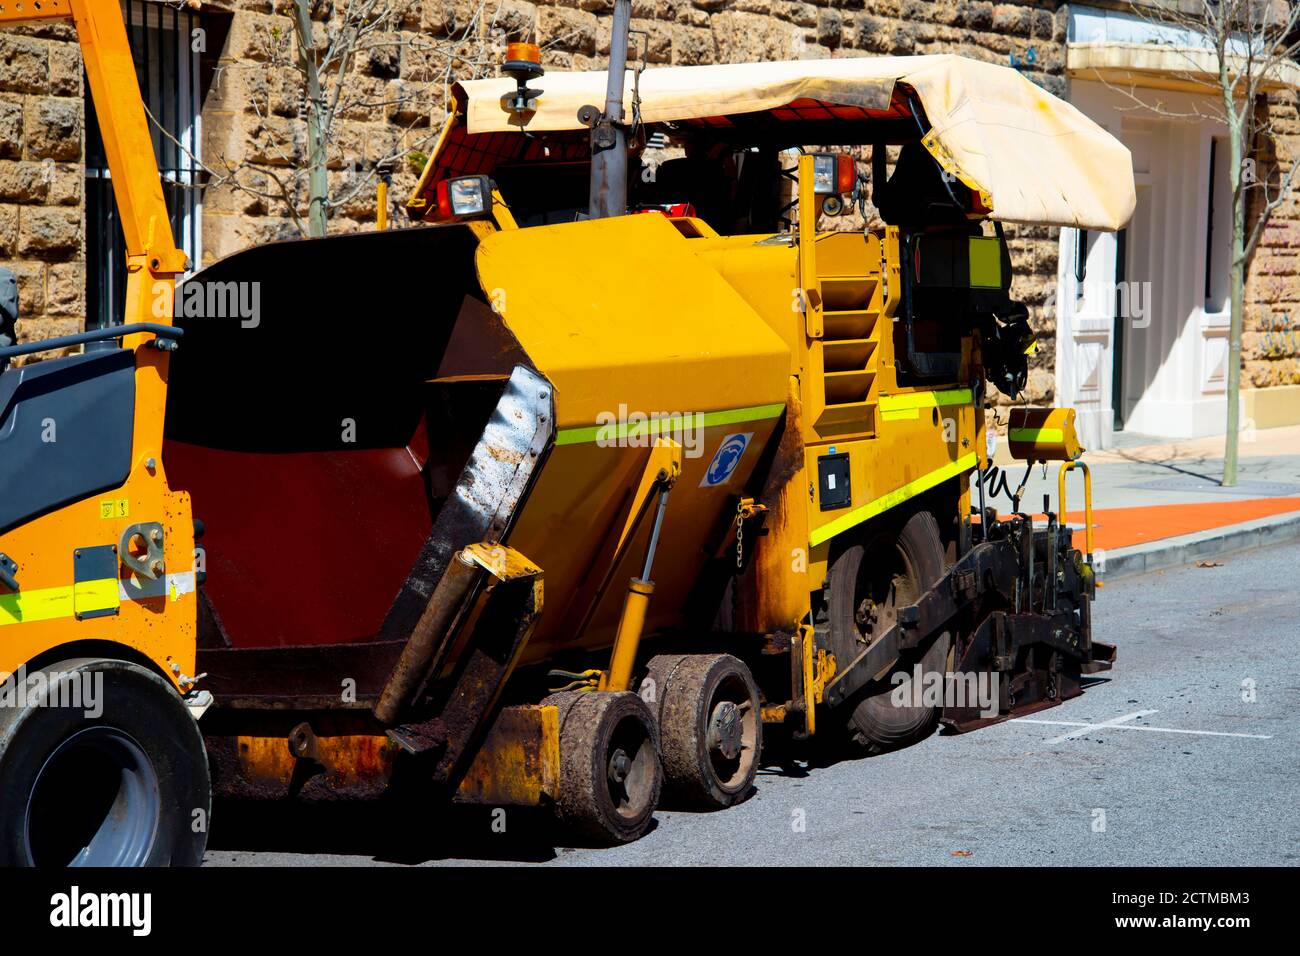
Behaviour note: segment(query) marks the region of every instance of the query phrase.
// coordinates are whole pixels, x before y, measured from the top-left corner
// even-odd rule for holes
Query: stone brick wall
[[[0,261],[18,276],[21,316],[18,328],[20,340],[79,332],[85,320],[85,271],[83,182],[83,88],[80,54],[70,25],[19,26],[0,32]]]
[[[783,58],[955,52],[1004,63],[1035,50],[1029,75],[1054,93],[1063,91],[1064,11],[1057,2],[1018,4],[908,0],[792,2],[788,0],[636,0],[632,27],[645,31],[649,64],[701,64]],[[0,258],[15,259],[24,294],[24,336],[55,334],[78,326],[85,316],[79,56],[67,27],[20,28],[0,36],[0,136],[5,154],[0,186]],[[427,151],[444,116],[446,81],[477,69],[474,63],[429,56],[428,44],[454,45],[475,21],[491,52],[509,38],[534,39],[542,45],[550,69],[599,69],[608,51],[610,0],[562,0],[558,3],[499,0],[401,0],[400,44],[358,63],[355,84],[377,108],[359,107],[343,115],[330,161],[332,190],[341,191],[350,165],[364,177],[379,157]],[[203,103],[204,161],[217,170],[249,164],[239,178],[259,192],[274,192],[273,178],[301,161],[305,144],[293,70],[269,61],[266,39],[292,30],[274,0],[207,0],[204,12],[227,18],[216,57],[216,73]],[[300,234],[283,203],[220,182],[204,192],[204,263],[251,245]],[[1042,313],[1055,276],[1055,230],[1011,229],[1019,272],[1013,292],[1031,304],[1042,339],[1031,386],[1034,400],[1050,400],[1054,323]],[[372,179],[330,217],[331,232],[372,227],[376,212]],[[401,224],[400,204],[415,182],[415,167],[399,160],[394,166],[392,219]],[[45,183],[47,156],[55,162],[57,186]],[[326,3],[318,8],[319,31],[333,8]]]
[[[391,29],[360,45],[327,149],[331,197],[344,200],[330,212],[330,232],[373,228],[377,212],[375,166],[384,160],[392,175],[390,218],[395,226],[406,222],[401,207],[417,180],[421,156],[431,149],[445,115],[445,99],[451,81],[494,74],[507,40],[551,36],[548,65],[557,65],[554,56],[572,64],[572,48],[594,52],[594,38],[595,14],[577,10],[551,11],[574,15],[572,29],[555,26],[559,21],[547,18],[542,28],[537,6],[515,0],[392,0],[396,16]],[[305,165],[307,143],[301,109],[301,80],[276,40],[293,38],[284,0],[208,0],[202,9],[229,17],[212,84],[204,103],[204,163],[222,176],[204,195],[204,257],[205,263],[251,245],[301,235],[301,225],[276,194],[293,169]],[[338,29],[340,7],[323,1],[313,11],[317,48],[324,47],[327,28]],[[295,208],[300,218],[306,215],[305,194]]]
[[[1250,265],[1246,283],[1242,351],[1243,366],[1242,387],[1263,387],[1300,384],[1300,173],[1296,174],[1288,200],[1271,215]],[[1281,177],[1300,156],[1300,93],[1270,96],[1269,112],[1274,134],[1273,142],[1264,144],[1257,154],[1264,182]],[[1261,192],[1254,197],[1254,212],[1265,198]]]

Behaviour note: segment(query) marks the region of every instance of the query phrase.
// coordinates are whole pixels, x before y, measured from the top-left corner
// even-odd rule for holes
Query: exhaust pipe
[[[626,130],[623,124],[623,93],[628,50],[631,4],[630,0],[615,0],[613,16],[606,102],[604,111],[591,121],[591,174],[589,200],[589,216],[593,219],[624,215],[627,211],[627,178],[628,164]],[[585,106],[584,111],[593,109]]]

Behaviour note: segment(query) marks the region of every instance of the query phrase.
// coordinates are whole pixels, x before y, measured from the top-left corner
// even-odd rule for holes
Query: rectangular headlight
[[[488,209],[483,180],[479,177],[466,177],[450,180],[449,185],[449,194],[452,212],[456,216],[472,215],[482,213]]]
[[[444,180],[437,185],[437,214],[440,219],[448,219],[487,214],[490,210],[492,188],[490,179],[483,175],[475,175]]]
[[[848,196],[854,192],[857,178],[855,159],[851,155],[828,153],[814,154],[814,194],[823,196],[838,195]]]
[[[832,154],[816,154],[814,158],[814,194],[819,195],[833,195],[836,191],[836,157]]]

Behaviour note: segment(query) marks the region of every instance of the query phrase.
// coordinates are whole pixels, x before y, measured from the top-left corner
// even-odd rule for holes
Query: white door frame
[[[1124,410],[1125,430],[1174,438],[1187,438],[1223,433],[1228,315],[1222,308],[1207,308],[1205,289],[1211,140],[1222,134],[1222,126],[1208,117],[1207,97],[1168,91],[1135,91],[1148,102],[1158,101],[1166,115],[1135,107],[1133,98],[1102,83],[1071,79],[1068,99],[1132,150],[1136,182],[1145,187],[1150,237],[1128,233],[1126,290],[1115,289],[1116,236],[1100,236],[1090,244],[1085,285],[1106,283],[1106,289],[1080,289],[1073,275],[1076,230],[1061,230],[1057,309],[1057,402],[1079,409],[1079,426],[1085,447],[1108,447],[1112,440],[1114,410],[1112,404],[1116,304],[1125,294],[1147,314],[1128,314],[1124,320],[1124,387],[1137,400]],[[1215,228],[1214,242],[1228,241],[1223,229]]]
[[[1111,446],[1113,426],[1112,389],[1112,356],[1116,301],[1114,293],[1117,240],[1115,234],[1062,229],[1059,247],[1056,311],[1057,321],[1055,366],[1057,387],[1055,391],[1057,404],[1074,407],[1077,412],[1076,427],[1085,448],[1105,448]],[[1081,283],[1076,270],[1081,240],[1086,242]]]

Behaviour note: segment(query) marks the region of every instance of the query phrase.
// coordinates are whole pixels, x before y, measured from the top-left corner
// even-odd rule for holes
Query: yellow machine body
[[[162,460],[163,423],[166,406],[169,352],[149,347],[156,337],[144,332],[124,336],[122,347],[134,351],[134,425],[129,474],[122,486],[105,489],[0,533],[0,550],[18,565],[19,591],[0,590],[0,673],[14,673],[33,659],[67,647],[75,651],[93,641],[99,657],[112,645],[144,658],[185,692],[195,671],[196,575],[193,526],[189,495],[169,488]],[[125,324],[170,324],[175,276],[186,270],[185,254],[175,247],[121,11],[116,0],[47,0],[0,6],[0,25],[71,18],[78,30],[89,88],[94,98],[125,240],[127,271]],[[142,599],[139,577],[121,561],[114,570],[92,581],[77,572],[78,553],[93,548],[133,546],[123,540],[123,531],[138,524],[160,524],[164,537],[160,584],[142,590],[161,595]]]
[[[744,297],[662,216],[633,216],[566,225],[502,231],[484,238],[476,262],[484,290],[503,289],[501,317],[538,369],[556,386],[556,443],[510,538],[511,544],[544,567],[551,606],[525,652],[525,661],[541,660],[564,648],[609,646],[613,638],[624,588],[611,588],[586,630],[575,634],[592,602],[657,437],[677,438],[683,446],[682,474],[674,486],[660,542],[647,630],[680,625],[682,609],[706,558],[701,545],[710,530],[728,533],[727,519],[785,409],[789,359],[787,347]],[[726,480],[708,485],[708,470],[723,441],[742,435],[746,446]],[[643,528],[626,549],[614,579],[621,582],[637,574],[649,528]],[[605,248],[635,250],[608,267],[592,268]]]
[[[763,242],[765,236],[719,236],[702,221],[640,215],[551,226],[501,230],[484,237],[476,257],[481,287],[529,357],[556,387],[556,444],[509,541],[544,568],[552,604],[525,651],[525,661],[540,661],[566,649],[608,646],[613,640],[623,589],[607,595],[589,626],[577,634],[656,435],[687,435],[682,475],[674,487],[663,530],[646,632],[678,627],[705,565],[733,545],[737,500],[764,489],[749,487],[756,463],[783,421],[781,484],[773,490],[764,535],[755,537],[742,627],[750,632],[790,631],[809,615],[809,593],[821,585],[832,538],[950,481],[954,512],[983,446],[983,413],[969,387],[900,387],[895,369],[890,300],[882,274],[898,268],[897,236],[824,231],[807,242]],[[852,497],[842,506],[824,510],[818,494],[817,460],[826,454],[846,456]],[[711,485],[708,472],[725,441],[743,435],[746,448],[726,480]],[[636,575],[646,529],[614,575],[621,582]],[[613,260],[601,257],[611,247],[626,251]]]
[[[0,536],[0,549],[18,564],[21,591],[0,594],[0,637],[4,638],[0,659],[0,674],[12,674],[29,661],[65,645],[73,648],[83,642],[107,643],[137,651],[186,691],[195,667],[196,578],[194,569],[193,524],[189,495],[169,489],[159,466],[151,471],[142,457],[124,485],[39,518]],[[143,521],[161,524],[164,531],[164,593],[153,597],[134,597],[140,589],[138,576],[120,563],[111,577],[77,581],[77,561],[87,549],[108,546],[119,548],[124,530]]]

